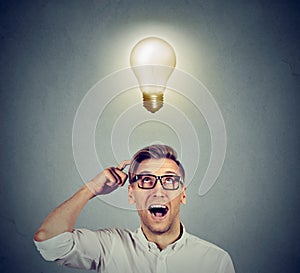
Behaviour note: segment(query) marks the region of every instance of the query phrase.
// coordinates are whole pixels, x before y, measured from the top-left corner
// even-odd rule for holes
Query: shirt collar
[[[138,241],[146,248],[150,251],[154,251],[157,252],[157,250],[160,252],[156,244],[147,240],[147,239],[143,232],[141,227],[139,227],[134,233]],[[176,241],[169,245],[162,251],[175,251],[181,248],[182,245],[183,247],[186,237],[186,231],[184,226],[181,222],[182,233],[179,239],[176,240]]]

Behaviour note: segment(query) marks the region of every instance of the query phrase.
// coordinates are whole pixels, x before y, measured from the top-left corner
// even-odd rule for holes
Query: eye
[[[176,181],[175,177],[171,176],[169,177],[165,177],[164,179],[164,183],[171,184],[175,183]]]
[[[147,176],[143,176],[141,180],[143,183],[153,183],[153,177]]]
[[[163,186],[165,189],[174,190],[178,189],[180,181],[180,176],[171,175],[169,176],[164,176],[162,182],[163,182]]]

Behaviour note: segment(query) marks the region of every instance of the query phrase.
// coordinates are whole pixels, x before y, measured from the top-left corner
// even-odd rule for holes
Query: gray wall
[[[182,220],[189,231],[226,249],[231,255],[238,273],[271,272],[296,272],[300,265],[299,231],[300,227],[299,212],[299,105],[300,62],[299,31],[299,3],[288,1],[151,1],[69,1],[0,1],[1,77],[1,131],[0,138],[1,148],[0,225],[1,229],[0,246],[0,272],[75,272],[71,269],[61,268],[54,264],[43,261],[36,251],[32,242],[33,233],[47,213],[77,190],[82,184],[81,178],[76,169],[72,149],[72,129],[75,113],[83,97],[93,85],[108,74],[128,66],[128,50],[132,41],[140,37],[158,33],[171,40],[182,54],[178,56],[178,67],[192,74],[206,85],[216,100],[224,116],[228,140],[227,153],[224,165],[216,184],[209,193],[202,197],[197,194],[199,183],[193,181],[188,188],[188,203],[182,210]],[[98,228],[112,226],[136,228],[139,224],[136,212],[120,209],[109,205],[100,200],[94,200],[88,204],[77,223],[78,227]],[[100,156],[107,159],[107,165],[115,164],[114,159],[105,148]],[[106,142],[108,133],[106,126],[100,129]],[[202,170],[200,166],[195,175],[200,177]],[[201,134],[201,126],[196,125],[197,133]],[[100,141],[98,152],[104,144]],[[157,133],[154,140],[161,140]]]

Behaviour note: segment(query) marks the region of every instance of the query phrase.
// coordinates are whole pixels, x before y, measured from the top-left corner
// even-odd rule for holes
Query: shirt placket
[[[160,253],[157,258],[156,269],[156,273],[167,273],[167,262],[166,264],[167,257],[166,253]]]
[[[167,258],[169,254],[173,249],[171,249],[171,246],[169,246],[165,249],[161,251],[159,249],[154,243],[149,243],[148,245],[149,249],[156,257],[156,265],[155,272],[158,273],[167,273]]]

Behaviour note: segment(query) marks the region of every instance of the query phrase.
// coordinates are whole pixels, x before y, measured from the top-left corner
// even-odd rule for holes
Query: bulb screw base
[[[153,113],[157,112],[161,107],[162,109],[163,103],[163,94],[147,94],[143,93],[143,105],[146,109],[152,113]]]

